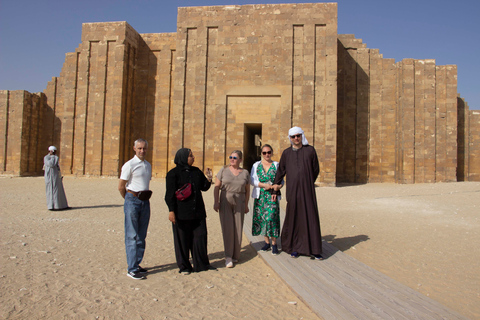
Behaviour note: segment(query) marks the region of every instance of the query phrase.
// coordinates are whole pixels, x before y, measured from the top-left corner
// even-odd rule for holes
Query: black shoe
[[[272,255],[278,255],[279,253],[277,245],[272,245]]]
[[[127,273],[127,276],[131,277],[133,279],[138,280],[145,279],[145,276],[143,275],[138,271],[132,272],[132,271]]]
[[[299,256],[300,255],[296,252],[293,252],[291,255],[292,258],[298,258]]]
[[[219,270],[211,265],[208,265],[207,268],[207,270],[212,270],[217,271]]]
[[[270,244],[265,242],[264,246],[259,250],[263,251],[267,251],[270,250]]]
[[[148,270],[144,268],[143,268],[140,266],[138,266],[138,268],[137,272],[142,273],[148,273]]]
[[[186,269],[184,270],[179,271],[179,273],[181,273],[183,275],[190,275],[191,273],[191,271]]]

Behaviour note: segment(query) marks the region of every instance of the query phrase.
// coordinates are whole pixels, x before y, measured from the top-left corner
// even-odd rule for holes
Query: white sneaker
[[[233,263],[232,258],[227,257],[225,260],[226,266],[228,268],[233,268]]]

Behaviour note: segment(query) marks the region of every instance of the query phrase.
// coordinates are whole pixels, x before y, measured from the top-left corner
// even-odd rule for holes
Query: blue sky
[[[273,3],[293,3],[298,1],[246,0],[191,0],[187,1],[143,0],[130,1],[124,0],[115,1],[111,0],[0,0],[0,90],[26,90],[33,92],[43,91],[52,77],[59,76],[67,52],[74,52],[81,40],[81,28],[83,22],[127,21],[138,33],[160,33],[176,31],[177,6],[192,6]],[[459,0],[455,1],[437,0],[406,0],[400,1],[378,0],[338,0],[338,33],[343,34],[354,34],[371,48],[379,49],[384,58],[393,58],[397,61],[407,58],[422,59],[436,59],[436,65],[456,64],[458,68],[458,91],[472,109],[480,110],[480,0]]]

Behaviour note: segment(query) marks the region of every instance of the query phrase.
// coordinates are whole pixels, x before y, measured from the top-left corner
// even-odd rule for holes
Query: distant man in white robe
[[[56,154],[57,150],[55,146],[49,146],[49,152],[44,158],[44,175],[46,187],[46,191],[47,205],[49,210],[60,210],[69,209],[63,186],[62,179],[59,166],[59,158]]]

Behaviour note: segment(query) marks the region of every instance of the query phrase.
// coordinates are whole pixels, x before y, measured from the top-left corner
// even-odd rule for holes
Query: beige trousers
[[[227,192],[222,190],[220,197],[220,207],[219,212],[224,244],[225,257],[239,260],[241,248],[245,210],[245,193],[237,193]]]

